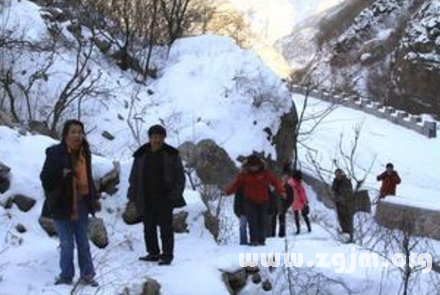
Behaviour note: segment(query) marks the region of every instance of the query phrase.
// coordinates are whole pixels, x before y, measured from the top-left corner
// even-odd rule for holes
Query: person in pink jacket
[[[296,234],[298,235],[300,232],[300,226],[299,215],[300,211],[307,226],[309,232],[311,232],[311,228],[310,221],[308,216],[309,212],[308,199],[304,188],[302,182],[302,174],[300,170],[296,170],[292,172],[292,177],[288,180],[288,184],[292,187],[293,191],[294,199],[292,206],[294,213],[295,222],[296,226]]]

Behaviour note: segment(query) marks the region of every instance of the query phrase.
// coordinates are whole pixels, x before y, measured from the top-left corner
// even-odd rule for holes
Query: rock
[[[90,240],[92,241],[95,246],[101,249],[107,247],[108,243],[108,236],[106,228],[102,219],[100,218],[90,218],[89,220],[88,231]]]
[[[13,205],[13,198],[11,197],[9,197],[4,204],[2,204],[5,209],[11,209]]]
[[[63,22],[68,20],[68,17],[61,9],[53,7],[47,7],[49,8],[45,8],[41,9],[41,17],[51,22]]]
[[[142,222],[142,220],[140,216],[138,215],[135,204],[134,202],[127,202],[125,210],[122,216],[123,220],[126,224],[131,225],[136,224]]]
[[[197,148],[195,144],[191,142],[184,142],[184,143],[180,145],[178,149],[181,157],[183,161],[187,162],[188,165],[194,167],[196,162],[197,152]]]
[[[376,208],[375,221],[380,225],[389,229],[398,229],[407,232],[411,235],[418,237],[425,237],[440,240],[440,212],[438,211],[425,208],[413,207],[403,204],[391,203],[393,202],[385,200],[380,201]],[[389,196],[386,198],[399,198],[394,196]]]
[[[93,39],[94,43],[103,54],[107,54],[111,48],[111,43],[105,40],[100,39],[96,37],[94,38]]]
[[[244,269],[241,269],[237,271],[232,273],[228,272],[223,273],[222,278],[225,283],[231,294],[238,294],[242,288],[246,285],[247,277],[247,275]]]
[[[157,281],[151,278],[148,278],[146,283],[144,283],[142,291],[142,295],[159,295],[160,293],[161,286],[160,285]]]
[[[295,136],[294,136],[298,120],[296,109],[293,103],[292,104],[290,111],[281,117],[281,123],[279,128],[272,140],[273,145],[275,146],[277,167],[274,172],[279,174],[284,166],[288,163],[292,163],[294,157],[293,153],[296,142],[295,141]]]
[[[71,35],[77,36],[75,37],[81,38],[82,34],[81,36],[82,31],[82,27],[79,21],[77,20],[72,20],[69,25],[66,26],[67,30],[73,34]]]
[[[118,187],[117,187],[120,182],[120,166],[119,162],[115,161],[113,164],[114,168],[100,179],[99,179],[97,188],[99,193],[100,192],[104,192],[110,195],[114,195],[118,190]]]
[[[252,282],[255,284],[260,284],[262,281],[261,275],[258,273],[256,273],[252,275]]]
[[[188,165],[194,167],[197,175],[205,185],[216,185],[221,187],[229,183],[238,172],[238,170],[233,162],[225,150],[219,146],[212,140],[209,139],[200,141],[195,147],[190,143],[185,143],[178,148],[182,153],[182,159],[188,163]]]
[[[368,190],[360,190],[354,194],[355,204],[355,213],[358,212],[372,213],[371,212],[371,201],[369,195]]]
[[[10,168],[0,161],[0,193],[2,194],[6,192],[9,189],[10,185],[10,179],[9,181],[10,173]]]
[[[259,272],[260,271],[258,267],[259,266],[252,267],[254,266],[248,266],[244,268],[246,269],[245,270],[247,274],[254,274]]]
[[[51,136],[52,134],[52,133],[46,123],[41,121],[37,121],[33,120],[28,123],[29,130],[32,132],[37,133],[42,135]]]
[[[27,230],[24,225],[23,225],[20,223],[16,225],[15,229],[20,233],[25,233]]]
[[[6,192],[9,188],[10,186],[10,182],[8,178],[4,178],[0,176],[0,193],[2,194]]]
[[[272,285],[269,280],[265,280],[262,285],[263,290],[267,292],[272,290]]]
[[[14,124],[12,118],[5,112],[1,110],[0,111],[0,125],[2,125],[6,126],[10,128],[12,128]]]
[[[175,233],[185,233],[189,232],[188,227],[186,220],[188,216],[188,212],[184,211],[183,211],[173,214],[173,229]]]
[[[39,223],[40,225],[47,234],[51,237],[56,236],[57,234],[54,224],[52,219],[44,217],[40,217],[39,219]]]
[[[35,204],[36,204],[36,200],[32,198],[19,194],[17,195],[15,195],[12,199],[13,203],[16,204],[19,209],[24,212],[27,212],[32,209]]]
[[[105,130],[102,134],[103,137],[111,141],[115,139],[115,138],[110,132],[106,131]]]
[[[435,261],[432,265],[432,270],[435,272],[440,274],[440,265],[439,263],[435,263]]]
[[[220,229],[220,221],[208,211],[205,211],[204,214],[204,223],[205,227],[213,236],[216,241],[218,240]]]

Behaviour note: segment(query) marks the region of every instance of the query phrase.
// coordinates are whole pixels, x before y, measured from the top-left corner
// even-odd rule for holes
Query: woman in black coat
[[[91,154],[88,143],[85,138],[84,127],[83,123],[77,120],[69,120],[64,123],[61,143],[50,147],[46,151],[46,157],[40,177],[46,197],[43,207],[42,216],[52,218],[60,241],[61,252],[60,257],[61,272],[54,284],[71,284],[75,273],[73,260],[74,254],[74,242],[75,240],[78,253],[78,262],[80,270],[79,284],[98,286],[98,284],[94,279],[95,273],[87,233],[89,215],[100,209],[100,205],[92,176]]]

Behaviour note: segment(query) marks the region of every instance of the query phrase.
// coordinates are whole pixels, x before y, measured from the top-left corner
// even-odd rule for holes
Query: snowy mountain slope
[[[321,38],[313,38],[316,27],[307,28],[304,33],[300,30],[279,41],[283,55],[296,70],[294,79],[301,79],[304,67],[313,61],[317,70],[313,74],[315,84],[324,77],[328,77],[322,86],[334,89],[338,91],[359,94],[412,113],[426,113],[438,115],[437,82],[439,76],[438,59],[438,34],[439,30],[438,13],[438,1],[376,0],[374,1],[362,1],[367,5],[354,14],[346,15],[342,14],[328,24],[329,30],[317,33],[322,35]],[[343,22],[348,22],[343,31],[333,29]]]

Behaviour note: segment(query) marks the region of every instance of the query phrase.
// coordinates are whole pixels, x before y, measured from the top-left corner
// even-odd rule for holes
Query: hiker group
[[[78,283],[95,287],[99,285],[95,278],[95,272],[87,236],[89,215],[101,210],[101,206],[92,176],[91,152],[85,136],[85,129],[83,123],[77,120],[69,120],[64,123],[61,142],[46,149],[46,157],[40,177],[46,198],[43,207],[42,216],[53,219],[60,242],[60,275],[55,279],[55,284],[71,284],[75,273],[74,262],[74,244],[76,244],[80,277]],[[183,196],[185,185],[185,177],[183,165],[177,149],[165,143],[166,129],[159,125],[153,125],[148,130],[149,141],[135,152],[129,179],[128,198],[134,204],[138,215],[142,218],[147,255],[140,257],[141,261],[158,262],[159,265],[170,265],[174,258],[173,209],[186,206]],[[308,232],[312,230],[309,217],[310,207],[306,191],[303,184],[301,171],[285,168],[280,179],[270,172],[264,160],[256,155],[250,155],[242,163],[241,171],[230,184],[223,188],[223,195],[235,194],[234,211],[240,221],[240,245],[265,246],[266,237],[275,237],[278,222],[278,237],[286,237],[286,213],[292,207],[296,228],[296,234],[301,234],[300,215],[304,221]],[[336,210],[342,231],[353,237],[353,189],[350,181],[341,169],[336,169],[332,187],[335,197]],[[396,185],[401,181],[392,165],[388,163],[386,171],[376,178],[382,182],[379,198],[395,194]],[[158,226],[160,231],[161,248],[158,239]]]
[[[256,155],[251,155],[243,162],[241,171],[231,184],[224,188],[224,195],[230,195],[235,193],[234,206],[234,212],[240,220],[240,244],[245,245],[256,246],[265,245],[266,237],[275,237],[277,220],[279,221],[278,237],[284,237],[286,234],[286,214],[289,207],[293,208],[295,218],[296,230],[296,234],[301,233],[299,215],[301,214],[306,224],[308,232],[311,232],[311,224],[308,216],[309,212],[309,202],[302,181],[302,175],[300,171],[296,171],[290,172],[290,168],[285,168],[281,180],[276,177],[267,169],[265,161]],[[247,235],[247,228],[249,228],[249,241]]]

